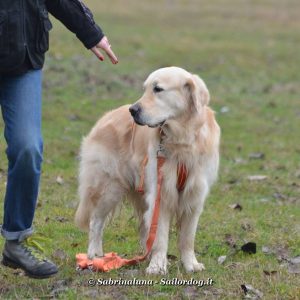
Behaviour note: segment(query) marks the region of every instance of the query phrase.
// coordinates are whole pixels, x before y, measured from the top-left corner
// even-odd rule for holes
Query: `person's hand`
[[[113,64],[117,64],[118,62],[118,60],[111,48],[111,46],[106,36],[104,36],[98,44],[92,48],[90,50],[102,61],[104,60],[104,56],[103,55],[100,51],[99,49],[103,49],[107,55],[110,59]]]

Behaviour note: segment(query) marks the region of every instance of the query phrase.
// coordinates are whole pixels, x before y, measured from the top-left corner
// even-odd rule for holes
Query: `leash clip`
[[[157,153],[157,157],[162,157],[166,158],[167,156],[166,151],[161,143],[160,143],[158,147]]]

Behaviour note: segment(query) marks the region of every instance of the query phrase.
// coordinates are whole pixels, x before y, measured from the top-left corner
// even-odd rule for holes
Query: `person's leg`
[[[3,258],[2,263],[7,266],[15,268],[19,267],[25,270],[28,275],[38,278],[45,278],[57,272],[57,268],[53,263],[42,256],[37,254],[36,249],[32,248],[28,237],[32,234],[32,223],[38,195],[42,158],[42,152],[43,148],[41,132],[41,84],[42,74],[41,70],[32,70],[22,75],[16,76],[2,76],[0,83],[0,101],[5,127],[4,133],[7,145],[8,170],[6,192],[4,204],[4,220],[1,231],[2,234],[6,240],[3,253]]]
[[[4,135],[8,146],[6,152],[9,163],[8,168],[6,192],[4,206],[4,219],[2,227],[2,235],[8,240],[22,240],[23,236],[32,234],[32,224],[38,193],[39,182],[41,169],[42,156],[41,115],[41,70],[28,71],[25,75],[3,78],[1,83],[2,99],[1,103],[2,113],[5,125]]]

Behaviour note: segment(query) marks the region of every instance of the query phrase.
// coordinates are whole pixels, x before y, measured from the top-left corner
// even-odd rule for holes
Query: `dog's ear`
[[[192,105],[194,106],[197,111],[200,111],[202,106],[208,105],[210,100],[210,95],[205,83],[204,82],[198,75],[191,75],[191,76],[188,80],[185,86],[188,90]]]

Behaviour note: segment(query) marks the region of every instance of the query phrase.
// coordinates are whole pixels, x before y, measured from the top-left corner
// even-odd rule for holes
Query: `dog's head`
[[[129,109],[131,114],[137,124],[142,125],[147,125],[150,127],[157,127],[172,119],[175,120],[186,114],[191,115],[195,113],[201,113],[203,107],[209,103],[209,92],[204,82],[199,77],[188,72],[183,69],[176,67],[169,67],[160,69],[150,74],[144,84],[145,91],[142,97],[134,104]]]

